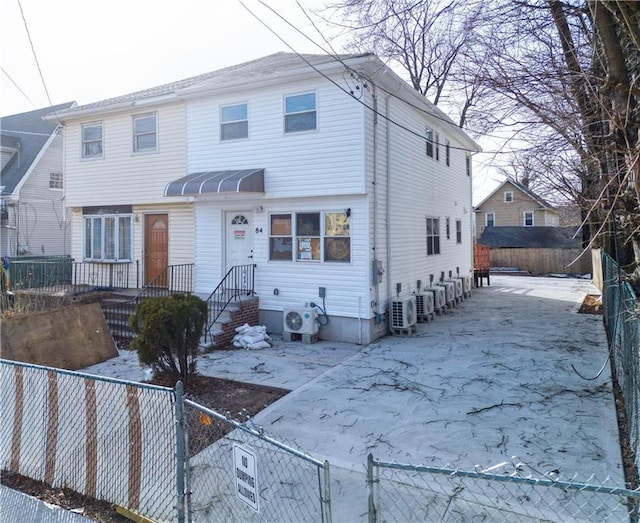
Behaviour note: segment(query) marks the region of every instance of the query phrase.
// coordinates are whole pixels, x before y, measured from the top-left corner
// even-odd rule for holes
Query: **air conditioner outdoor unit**
[[[440,286],[445,289],[446,304],[450,305],[454,305],[456,300],[455,299],[455,293],[454,284],[449,281],[443,281],[436,284],[438,286]]]
[[[319,326],[317,320],[317,314],[314,309],[304,308],[298,308],[296,309],[284,309],[283,314],[284,328],[284,332],[298,334],[313,335],[318,333]]]
[[[391,328],[398,329],[405,329],[414,326],[417,320],[416,311],[416,299],[414,295],[409,297],[399,298],[392,299],[391,306]]]
[[[467,298],[471,296],[472,286],[472,280],[470,276],[458,276],[457,278],[461,280],[462,282],[463,291],[463,295],[466,299]]]
[[[462,300],[464,293],[462,280],[458,278],[452,278],[454,279],[445,280],[445,282],[449,283],[449,282],[453,284],[454,286],[454,297],[456,301],[462,301]]]
[[[441,312],[446,306],[446,292],[444,287],[437,286],[435,287],[431,287],[424,289],[425,293],[427,291],[432,293],[434,298],[434,309]]]
[[[416,305],[417,317],[418,321],[428,321],[434,317],[434,294],[431,292],[423,292],[415,295],[416,301]]]

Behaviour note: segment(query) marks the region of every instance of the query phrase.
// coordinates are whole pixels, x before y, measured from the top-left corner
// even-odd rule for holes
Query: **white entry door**
[[[241,211],[237,212],[226,212],[226,236],[225,240],[226,250],[226,270],[237,265],[244,265],[253,263],[253,239],[251,221],[251,213],[247,211]]]

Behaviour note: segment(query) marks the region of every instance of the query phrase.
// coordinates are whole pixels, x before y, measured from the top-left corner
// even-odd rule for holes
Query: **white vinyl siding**
[[[363,143],[363,107],[331,84],[318,89],[318,131],[283,135],[283,92],[289,92],[288,86],[236,93],[232,98],[188,100],[187,117],[189,122],[188,141],[189,173],[230,169],[265,168],[265,199],[283,197],[360,194],[365,191]],[[251,123],[249,140],[220,141],[220,107],[235,102],[240,97],[249,100]],[[309,87],[317,87],[317,83],[310,83]]]
[[[385,279],[395,292],[396,285],[401,284],[401,295],[408,295],[415,291],[417,280],[428,282],[431,274],[437,280],[442,272],[455,271],[458,266],[461,274],[468,274],[472,268],[471,219],[472,213],[470,180],[466,175],[465,152],[458,149],[466,146],[451,135],[450,140],[450,167],[446,166],[446,162],[435,162],[425,154],[424,127],[435,128],[435,122],[425,121],[426,115],[391,97],[388,102],[390,120],[403,122],[414,134],[391,124],[388,128],[390,133],[389,156],[389,211],[390,217],[387,229],[391,232],[389,243],[392,255],[390,267],[386,267]],[[448,216],[453,220],[461,220],[462,236],[467,243],[440,241],[440,255],[426,256],[426,243],[427,230],[425,217],[440,218],[440,234],[443,234],[444,217]]]
[[[124,113],[104,118],[104,139],[105,155],[102,162],[87,162],[72,154],[67,155],[65,178],[66,186],[66,204],[73,207],[88,206],[102,206],[132,204],[145,204],[163,201],[163,195],[166,184],[186,175],[186,132],[184,106],[180,104],[170,104],[157,110],[158,118],[162,123],[158,140],[162,146],[155,154],[132,154],[132,113]],[[65,135],[67,145],[80,142],[81,125],[72,121],[65,125]]]
[[[20,189],[18,211],[19,235],[16,242],[21,246],[27,247],[31,255],[62,255],[70,253],[70,221],[63,202],[64,191],[50,188],[51,173],[60,173],[62,168],[63,140],[62,135],[56,135],[51,140],[41,156],[32,164],[29,175]],[[3,235],[10,230],[3,229]],[[15,250],[15,239],[12,250]],[[76,147],[75,152],[78,158]]]

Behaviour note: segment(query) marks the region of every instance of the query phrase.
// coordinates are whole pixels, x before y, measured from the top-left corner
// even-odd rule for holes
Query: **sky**
[[[0,0],[0,117],[73,101],[81,105],[171,82],[282,51],[320,54],[329,48],[315,27],[329,33],[317,21],[326,0],[110,0],[106,3],[89,0]],[[482,199],[495,184],[495,177],[485,165],[486,155],[475,158],[474,201]],[[332,42],[338,52],[344,51],[338,38]],[[307,14],[316,21],[316,26],[309,22]]]

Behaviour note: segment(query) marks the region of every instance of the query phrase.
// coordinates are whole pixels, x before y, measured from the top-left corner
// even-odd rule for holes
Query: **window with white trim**
[[[466,172],[467,176],[471,176],[472,170],[472,166],[471,155],[467,153],[466,156]]]
[[[439,153],[439,134],[440,133],[436,132],[434,134],[434,140],[435,156],[435,160],[438,161],[440,160]]]
[[[461,245],[462,241],[462,222],[459,218],[456,221],[456,243]]]
[[[450,166],[450,159],[451,161],[450,152],[450,143],[448,139],[445,142],[445,155],[446,165],[449,166]]]
[[[248,105],[245,103],[241,104],[222,106],[220,114],[220,138],[222,141],[248,138]]]
[[[133,134],[133,152],[153,152],[157,150],[157,113],[151,113],[149,114],[139,115],[133,116],[132,120]]]
[[[427,252],[427,256],[432,255],[440,254],[440,243],[439,222],[439,218],[426,217],[426,234]]]
[[[350,262],[351,247],[350,226],[350,212],[305,212],[303,213],[275,213],[270,215],[270,260],[294,261],[303,262]]]
[[[487,227],[491,227],[495,226],[495,213],[491,212],[487,212],[489,213],[485,213],[485,226]]]
[[[434,156],[434,134],[432,129],[428,127],[425,127],[426,152],[426,156],[433,158]]]
[[[304,93],[306,94],[290,95],[285,97],[285,113],[284,117],[285,133],[291,133],[314,130],[317,130],[317,122],[316,93]]]
[[[49,181],[49,188],[55,190],[63,190],[63,174],[58,172],[50,172]]]
[[[514,198],[513,191],[505,191],[504,194],[504,202],[506,202],[510,203],[514,201]]]
[[[102,122],[96,122],[82,125],[81,129],[82,141],[82,158],[101,158],[103,153],[103,127]]]
[[[534,226],[534,212],[530,211],[526,211],[523,213],[524,217],[524,225],[525,227],[530,226]]]
[[[95,261],[131,261],[132,255],[132,214],[106,214],[102,215],[84,215],[84,259]]]

